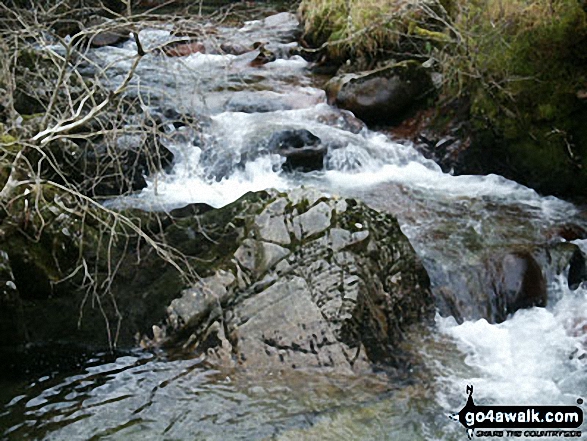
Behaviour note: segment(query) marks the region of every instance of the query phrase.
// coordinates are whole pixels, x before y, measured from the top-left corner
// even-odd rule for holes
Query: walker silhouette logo
[[[583,410],[577,406],[476,406],[473,400],[473,386],[467,386],[468,399],[464,408],[457,413],[448,416],[452,419],[460,423],[466,428],[469,439],[475,435],[479,437],[522,437],[541,438],[546,437],[581,438],[581,431],[565,430],[579,428],[583,422]],[[583,400],[579,398],[576,403],[583,404]],[[533,430],[517,430],[519,429],[535,429]]]

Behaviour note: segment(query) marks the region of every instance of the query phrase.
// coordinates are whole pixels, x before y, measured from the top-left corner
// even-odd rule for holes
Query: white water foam
[[[231,203],[247,192],[274,188],[285,190],[305,184],[316,185],[327,192],[347,194],[357,189],[366,189],[385,182],[393,182],[424,191],[438,199],[447,200],[462,198],[490,198],[529,206],[541,211],[545,217],[572,216],[576,211],[573,205],[552,197],[542,197],[533,190],[497,175],[477,176],[454,176],[442,172],[438,165],[420,155],[412,146],[395,143],[382,134],[377,134],[366,129],[356,134],[323,123],[321,118],[332,117],[334,111],[327,104],[322,103],[301,109],[269,112],[264,114],[233,112],[224,112],[213,116],[211,125],[205,136],[205,142],[214,144],[206,148],[214,150],[217,155],[224,155],[230,170],[228,175],[210,178],[210,164],[201,164],[201,149],[192,145],[165,144],[177,156],[173,172],[158,174],[138,197],[131,198],[127,203],[139,202],[140,206],[175,207],[189,203],[202,202],[218,207]],[[276,155],[254,157],[244,163],[244,169],[235,167],[247,153],[267,140],[272,133],[294,129],[307,129],[330,147],[325,160],[325,172],[289,175],[281,170],[283,159]]]
[[[213,207],[219,208],[237,199],[246,193],[273,188],[280,190],[291,188],[292,184],[280,174],[273,171],[276,165],[281,163],[282,159],[277,155],[271,155],[258,158],[254,161],[246,163],[244,170],[237,170],[230,177],[217,181],[204,178],[198,175],[184,176],[186,174],[181,172],[171,175],[160,175],[159,179],[150,181],[145,189],[133,200],[127,200],[129,205],[149,209],[161,208],[165,210],[185,205],[191,202],[205,203]]]
[[[577,398],[586,398],[587,390],[587,287],[583,286],[574,292],[569,290],[563,277],[559,280],[564,296],[550,308],[535,308],[518,311],[504,323],[490,325],[486,320],[468,321],[458,325],[452,317],[446,318],[437,317],[437,325],[441,333],[453,340],[465,356],[465,364],[472,369],[472,375],[464,376],[453,371],[445,372],[438,381],[441,385],[438,402],[443,403],[453,403],[463,399],[466,385],[474,384],[476,404],[493,403],[503,405],[575,405]]]

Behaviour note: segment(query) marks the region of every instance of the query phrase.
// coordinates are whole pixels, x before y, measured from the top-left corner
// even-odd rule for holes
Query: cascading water
[[[248,23],[242,29],[218,28],[215,40],[248,44],[262,40],[279,58],[260,67],[249,66],[259,51],[238,56],[196,53],[178,60],[151,53],[141,61],[130,92],[140,96],[146,112],[161,113],[164,108],[202,119],[199,129],[168,123],[162,143],[176,155],[172,171],[150,178],[147,189],[134,196],[115,201],[113,205],[167,210],[200,201],[219,208],[249,191],[277,188],[285,190],[302,185],[313,186],[327,193],[358,197],[374,207],[395,214],[430,273],[434,290],[447,285],[466,301],[470,289],[483,289],[474,276],[487,256],[517,245],[546,243],[550,229],[571,222],[587,227],[587,222],[574,205],[554,198],[543,198],[530,189],[498,176],[451,176],[413,149],[360,126],[349,114],[330,107],[307,71],[308,63],[293,53],[296,21],[288,14]],[[475,384],[476,399],[499,404],[573,404],[587,393],[587,286],[570,291],[564,273],[548,277],[549,307],[521,310],[501,324],[489,324],[473,306],[462,311],[459,324],[454,317],[437,315],[435,328],[411,343],[420,346],[426,372],[415,372],[412,384],[390,385],[380,376],[361,379],[335,378],[319,379],[301,375],[252,382],[245,374],[205,370],[200,359],[178,360],[140,352],[114,361],[91,360],[77,376],[57,375],[15,387],[1,396],[6,405],[0,415],[4,438],[85,439],[131,439],[158,438],[181,439],[465,439],[463,429],[445,416],[464,406],[466,384]],[[307,130],[327,148],[323,170],[309,172],[283,171],[284,158],[267,147],[273,134],[289,130]],[[121,47],[95,49],[91,55],[97,63],[109,67],[108,79],[114,87],[121,81],[136,50],[133,41]],[[147,49],[163,42],[171,36],[168,30],[142,30],[139,36]],[[587,241],[577,244],[587,250]]]

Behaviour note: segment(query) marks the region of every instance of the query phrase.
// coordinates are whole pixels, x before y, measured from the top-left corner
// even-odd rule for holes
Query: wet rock
[[[334,111],[327,114],[321,115],[317,118],[318,121],[333,127],[356,134],[360,133],[366,126],[364,122],[354,116],[351,112],[340,109],[332,108]]]
[[[85,26],[90,34],[88,38],[91,46],[97,48],[108,46],[113,46],[124,42],[130,38],[129,31],[126,27],[117,26],[113,24],[109,24],[103,17],[98,17],[89,21]]]
[[[391,124],[400,122],[409,112],[417,108],[435,89],[429,74],[419,63],[412,61],[405,61],[388,67],[361,74],[348,74],[336,77],[329,81],[326,87],[326,92],[330,103],[352,112],[355,116],[369,124]]]
[[[569,262],[568,276],[567,277],[568,281],[568,285],[571,290],[576,290],[583,282],[587,281],[587,260],[582,250],[577,247],[574,251]]]
[[[279,93],[271,91],[239,91],[232,94],[225,106],[226,110],[234,112],[257,113],[263,113],[276,111],[297,109],[310,107],[317,104],[322,101],[322,96],[313,94],[296,92],[288,93]]]
[[[225,107],[227,111],[250,113],[264,113],[285,110],[289,110],[293,107],[287,105],[284,101],[282,95],[271,91],[261,91],[257,92],[243,91],[235,92],[227,102]]]
[[[90,38],[90,42],[91,46],[96,48],[108,46],[113,46],[123,42],[129,39],[129,35],[128,32],[122,31],[105,31],[101,32]]]
[[[496,266],[496,270],[493,281],[493,285],[496,301],[495,305],[498,318],[505,319],[507,315],[515,312],[520,309],[536,306],[545,307],[547,302],[546,279],[541,267],[532,255],[527,252],[516,252],[507,254],[500,259]]]
[[[271,62],[275,61],[278,57],[274,53],[265,47],[265,44],[261,43],[255,43],[254,48],[257,52],[256,56],[250,63],[250,67],[258,67]]]
[[[578,239],[587,239],[587,232],[584,228],[576,224],[570,223],[556,226],[549,229],[546,234],[548,239],[552,240],[557,238],[561,238],[567,241],[572,241]]]
[[[148,113],[135,115],[132,110],[122,116],[127,132],[113,136],[100,134],[118,127],[121,115],[110,112],[105,112],[81,127],[78,131],[88,135],[74,138],[74,142],[69,140],[57,139],[49,144],[52,154],[60,165],[60,171],[70,182],[74,182],[79,190],[88,195],[95,196],[103,196],[118,195],[140,190],[146,186],[146,178],[161,170],[169,170],[173,162],[174,154],[167,146],[173,139],[183,136],[193,136],[189,140],[190,144],[197,139],[200,133],[197,127],[186,118],[169,119],[154,109]],[[49,178],[61,183],[62,176],[54,173]]]
[[[270,137],[267,148],[270,152],[277,153],[287,159],[283,165],[285,170],[298,170],[303,171],[322,170],[324,158],[327,152],[327,147],[321,143],[319,138],[307,130],[303,129],[295,129],[275,133]]]
[[[548,304],[549,299],[547,287],[557,286],[562,275],[567,281],[569,289],[575,290],[587,280],[587,266],[584,255],[578,245],[567,242],[559,242],[553,244],[529,246],[523,246],[517,249],[503,250],[498,254],[493,256],[460,263],[455,267],[447,266],[439,267],[433,262],[427,262],[426,267],[435,286],[434,290],[438,310],[442,316],[453,316],[459,321],[485,319],[491,323],[502,322],[518,310],[535,306],[543,307]]]
[[[235,43],[222,42],[220,46],[221,51],[226,54],[231,55],[242,55],[254,49],[241,44]]]
[[[433,268],[430,273],[437,285],[436,290],[437,304],[442,315],[453,315],[458,321],[485,319],[491,323],[501,323],[510,315],[521,309],[537,306],[544,307],[547,303],[547,275],[555,274],[548,265],[549,253],[544,249],[525,249],[509,251],[505,250],[478,262],[474,261],[453,269]]]
[[[89,187],[84,189],[90,194],[96,196],[105,196],[118,195],[140,190],[147,186],[145,177],[159,170],[169,170],[172,164],[174,156],[172,152],[160,142],[159,137],[150,138],[128,135],[118,137],[115,148],[106,143],[88,143],[83,146],[84,154],[79,160],[79,165],[83,174],[77,176],[82,185],[86,183]],[[88,176],[93,176],[92,181],[84,178]]]
[[[259,200],[251,193],[227,208],[231,213],[238,212],[239,223],[234,233],[238,238],[233,249],[208,269],[213,273],[171,303],[168,310],[169,317],[163,333],[165,346],[205,352],[210,361],[228,366],[240,365],[258,373],[311,368],[347,373],[370,369],[379,364],[400,367],[402,357],[396,348],[410,326],[431,317],[433,305],[426,273],[394,218],[374,211],[355,201],[324,197],[305,190],[284,194],[269,191]],[[209,213],[221,218],[225,216],[221,209]],[[205,225],[206,214],[200,219]]]
[[[301,34],[301,30],[296,15],[288,12],[283,12],[267,17],[262,20],[257,20],[246,22],[241,31],[248,32],[252,32],[270,29],[272,34],[275,35],[276,41],[285,42],[295,41]]]
[[[210,211],[214,209],[214,208],[207,204],[203,203],[192,203],[180,208],[174,209],[170,211],[170,217],[178,219],[192,217],[200,215]]]

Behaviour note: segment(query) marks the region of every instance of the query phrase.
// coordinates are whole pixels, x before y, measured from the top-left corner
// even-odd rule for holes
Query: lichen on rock
[[[209,276],[187,290],[169,305],[167,323],[161,344],[168,347],[184,347],[207,353],[212,362],[263,372],[301,368],[328,369],[344,373],[369,369],[377,365],[399,367],[402,359],[398,347],[408,327],[431,317],[433,305],[427,274],[395,219],[370,209],[357,201],[324,196],[308,190],[294,190],[290,194],[270,191],[267,198],[251,200],[251,194],[232,204],[231,210],[240,206],[242,223],[237,228],[238,244],[230,259],[220,260]]]

